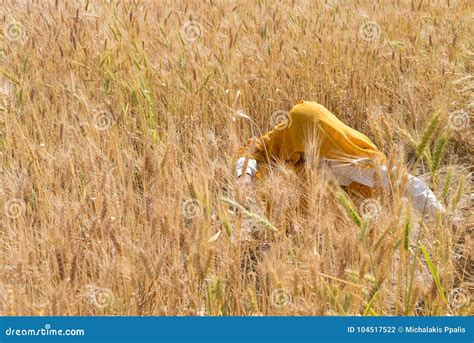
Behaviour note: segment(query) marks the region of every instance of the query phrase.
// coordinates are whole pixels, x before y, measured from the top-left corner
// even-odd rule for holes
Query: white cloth
[[[245,164],[245,161],[248,160],[246,169],[245,174],[247,174],[253,177],[255,174],[257,170],[257,161],[254,159],[242,157],[240,158],[239,158],[236,164],[236,171],[237,177],[239,177],[243,174],[244,174],[243,168]]]
[[[435,195],[427,185],[420,179],[408,173],[404,191],[404,195],[410,198],[415,209],[421,212],[425,211],[434,217],[435,211],[446,212],[443,206],[437,199]],[[325,160],[329,165],[339,184],[347,187],[350,183],[355,182],[370,187],[374,187],[375,183],[375,168],[364,168],[358,165],[359,161],[363,163],[364,159],[359,160],[354,163],[347,163],[331,160]],[[385,189],[389,187],[388,176],[388,171],[386,165],[381,165],[380,170],[381,186]]]
[[[322,159],[321,162],[329,166],[338,183],[342,186],[347,186],[354,182],[370,187],[375,187],[375,168],[364,168],[360,165],[366,161],[366,159],[362,159],[347,163],[334,160]],[[404,191],[404,195],[410,198],[415,209],[421,212],[425,211],[433,216],[438,211],[445,212],[445,209],[428,186],[420,179],[408,173],[406,185]],[[381,186],[386,189],[389,185],[388,178],[388,172],[387,168],[384,164],[380,169]],[[248,158],[246,174],[254,176],[257,170],[257,164],[256,160]],[[237,161],[236,170],[238,178],[243,174],[243,168],[246,158],[242,157]]]

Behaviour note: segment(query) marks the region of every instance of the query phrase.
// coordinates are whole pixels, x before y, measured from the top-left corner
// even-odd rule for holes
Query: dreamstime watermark
[[[19,329],[10,327],[5,330],[5,335],[8,336],[85,336],[85,329],[53,329],[50,324],[44,324],[44,328],[34,329]]]
[[[368,41],[368,42],[377,40],[380,37],[381,33],[381,29],[377,22],[371,21],[366,21],[360,26],[359,31],[359,35],[363,40]]]
[[[291,127],[292,123],[292,119],[288,111],[282,110],[275,110],[270,117],[270,122],[271,126],[275,128],[277,130],[282,130]]]
[[[375,199],[365,199],[361,204],[359,208],[361,214],[365,220],[376,218],[382,211],[382,207],[379,201]]]
[[[15,198],[16,199],[11,199],[6,202],[4,206],[4,212],[7,217],[11,219],[16,219],[23,215],[24,211],[25,213],[26,206],[25,202],[23,200]]]
[[[292,304],[293,301],[291,293],[289,290],[282,288],[277,288],[272,291],[270,295],[270,299],[271,303],[274,307],[279,308],[279,309],[289,305]]]
[[[99,131],[103,131],[107,130],[114,125],[116,121],[115,116],[109,111],[105,110],[102,110],[98,111],[94,111],[93,123],[95,128]]]
[[[106,288],[101,288],[92,286],[88,286],[86,291],[86,295],[88,298],[91,304],[98,308],[104,308],[109,306],[113,304],[114,300],[114,295],[112,291],[110,289]]]
[[[203,28],[202,27],[198,22],[194,21],[189,21],[185,23],[184,23],[182,27],[181,28],[181,35],[182,39],[189,43],[193,43],[201,37],[203,32]]]
[[[199,217],[203,215],[203,207],[200,201],[196,199],[192,198],[191,199],[187,199],[183,201],[181,207],[181,211],[183,215],[186,219],[193,219]]]
[[[455,289],[451,289],[448,295],[448,301],[450,305],[453,309],[458,309],[468,305],[470,302],[470,294],[465,289],[461,288],[453,288]]]
[[[4,34],[7,39],[12,42],[16,42],[22,40],[26,35],[26,30],[24,25],[20,22],[13,20],[12,21],[8,21],[5,23],[4,30]]]
[[[460,131],[469,128],[470,122],[469,114],[465,111],[463,110],[460,110],[449,113],[448,118],[448,125],[451,129],[455,131]]]

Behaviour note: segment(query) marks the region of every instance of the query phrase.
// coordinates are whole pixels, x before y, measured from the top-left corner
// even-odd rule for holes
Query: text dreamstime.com
[[[5,330],[5,335],[8,336],[85,336],[85,329],[52,329],[50,325],[46,324],[44,328],[34,329],[18,329],[9,327],[9,328]]]

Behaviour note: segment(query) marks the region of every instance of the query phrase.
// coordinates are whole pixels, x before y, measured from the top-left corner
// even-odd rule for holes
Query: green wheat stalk
[[[464,185],[465,181],[464,176],[461,176],[457,187],[456,192],[452,201],[451,208],[454,211],[459,203],[464,192]]]
[[[417,162],[422,157],[425,150],[429,144],[438,125],[441,114],[439,110],[433,117],[425,129],[417,146],[416,150]]]
[[[411,214],[409,210],[407,216],[405,223],[404,234],[404,247],[405,251],[408,251],[409,249],[409,240],[411,228]]]
[[[441,199],[445,202],[448,196],[448,192],[449,192],[452,181],[453,173],[453,167],[451,166],[449,166],[447,170],[446,176],[444,181],[443,183]]]
[[[439,275],[438,271],[434,265],[431,258],[429,253],[424,245],[420,242],[419,241],[419,245],[422,252],[424,256],[431,274],[434,281],[437,287],[438,292],[440,295],[444,303],[449,307],[447,300],[443,291],[439,277]]]
[[[441,135],[441,136],[436,142],[434,148],[432,157],[430,167],[432,174],[436,173],[438,171],[444,152],[449,139],[446,133],[445,133]]]
[[[278,229],[272,224],[264,217],[254,213],[248,210],[243,206],[237,202],[231,199],[223,197],[222,196],[219,200],[226,204],[230,206],[235,207],[242,211],[244,217],[254,220],[257,223],[262,224],[265,229],[275,232],[278,232]]]
[[[336,192],[336,197],[341,204],[346,210],[349,216],[356,224],[358,226],[362,229],[364,226],[364,222],[363,220],[358,213],[354,206],[352,202],[341,189]]]

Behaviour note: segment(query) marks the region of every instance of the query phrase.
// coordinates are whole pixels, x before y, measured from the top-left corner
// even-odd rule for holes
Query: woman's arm
[[[237,178],[241,177],[243,175],[255,176],[255,174],[257,170],[257,162],[255,159],[248,157],[241,157],[237,160],[236,165],[236,174]]]
[[[257,169],[257,162],[255,159],[248,157],[240,157],[236,163],[236,172],[237,182],[241,185],[245,185],[250,184],[253,180],[255,176]]]
[[[407,174],[407,181],[404,191],[404,195],[411,199],[414,208],[421,212],[425,211],[431,215],[434,216],[437,211],[444,213],[446,212],[442,204],[437,199],[435,195],[427,185],[420,179],[410,174]],[[356,164],[341,163],[339,161],[328,161],[336,179],[341,185],[346,186],[353,182],[355,182],[370,187],[374,187],[376,182],[375,179],[375,172],[374,168],[364,168]],[[389,188],[388,173],[387,167],[383,165],[380,169],[381,185],[384,189]]]
[[[239,183],[244,184],[250,183],[254,179],[257,172],[257,168],[262,164],[269,163],[269,161],[277,156],[281,146],[282,140],[281,141],[282,130],[274,129],[258,138],[249,139],[246,145],[238,149],[236,154],[237,158],[235,165],[236,176]]]
[[[446,211],[442,204],[438,201],[435,195],[429,187],[420,179],[412,175],[408,174],[406,186],[404,192],[406,196],[410,196],[414,207],[421,212],[424,210],[434,217],[437,211],[445,214]]]

